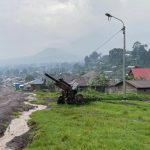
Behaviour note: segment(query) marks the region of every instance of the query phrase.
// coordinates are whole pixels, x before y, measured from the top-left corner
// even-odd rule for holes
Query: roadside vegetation
[[[96,93],[92,95],[93,92],[82,92],[82,93],[89,103],[80,106],[70,105],[58,105],[54,102],[49,102],[50,110],[45,110],[36,112],[32,114],[29,124],[33,130],[31,136],[32,141],[30,145],[27,146],[26,150],[34,149],[37,150],[80,150],[84,149],[89,150],[96,150],[100,149],[105,150],[142,150],[149,150],[150,144],[150,105],[149,101],[142,101],[140,98],[140,101],[135,99],[134,100],[122,101],[118,99],[113,95],[104,94]],[[39,92],[41,93],[37,93],[37,98],[42,99],[46,101],[45,97],[56,98],[57,93],[43,93]],[[110,96],[106,98],[106,95]]]

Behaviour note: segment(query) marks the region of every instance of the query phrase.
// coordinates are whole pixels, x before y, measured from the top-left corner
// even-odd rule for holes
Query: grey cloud
[[[67,49],[75,53],[81,54],[81,50],[83,51],[83,55],[88,53],[92,51],[95,47],[101,44],[122,27],[120,23],[113,19],[109,23],[105,15],[106,12],[109,12],[118,17],[124,20],[127,27],[127,47],[128,49],[132,47],[132,43],[137,40],[145,41],[149,44],[148,38],[149,28],[150,21],[148,20],[150,12],[149,8],[150,2],[146,0],[114,0],[116,1],[108,0],[0,0],[0,47],[1,57],[12,57],[24,55],[30,55],[39,51],[47,47],[62,47]],[[111,48],[116,47],[122,47],[122,36],[121,34],[112,41],[107,45],[100,50],[104,53],[107,53]]]

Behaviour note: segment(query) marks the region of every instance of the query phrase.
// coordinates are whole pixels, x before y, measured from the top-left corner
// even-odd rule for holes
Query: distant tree
[[[33,80],[34,80],[34,76],[32,75],[27,75],[25,78],[25,82],[29,82]]]
[[[105,55],[101,57],[101,61],[104,65],[104,63],[107,64],[109,63],[109,55]]]
[[[97,63],[97,61],[98,63],[101,58],[101,54],[99,54],[95,51],[93,52],[88,56],[87,55],[84,59],[85,65],[86,66],[90,67],[88,66],[92,67],[96,65]]]
[[[99,54],[95,51],[89,56],[91,60],[97,60],[99,56]]]
[[[127,75],[126,78],[126,80],[134,80],[134,77],[131,75]]]
[[[139,49],[141,44],[139,41],[136,41],[133,45],[133,49]]]
[[[95,83],[105,87],[106,85],[107,87],[109,80],[105,77],[106,76],[102,74],[102,75],[97,76],[94,82]]]
[[[150,59],[149,55],[150,57],[149,51],[146,50],[147,46],[148,48],[147,44],[142,44],[139,42],[135,42],[133,45],[133,51],[131,52],[132,58],[133,59],[137,60],[135,62],[136,67],[137,66],[146,67],[146,66],[150,66]]]
[[[113,64],[111,65],[113,66],[117,66],[121,64],[122,64],[123,56],[123,49],[117,48],[115,48],[109,51],[109,63]]]
[[[90,61],[89,62],[89,57],[87,56],[85,56],[84,61],[86,66],[89,65]]]

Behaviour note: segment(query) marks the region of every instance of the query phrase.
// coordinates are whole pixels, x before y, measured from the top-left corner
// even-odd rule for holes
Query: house
[[[129,76],[133,77],[133,79],[138,80],[150,80],[150,68],[132,68],[129,73]]]
[[[77,78],[76,80],[78,83],[78,87],[79,91],[83,91],[86,90],[91,89],[101,92],[105,92],[105,87],[97,84],[90,84],[88,79],[87,81],[84,77],[83,77],[79,77],[81,78]]]
[[[129,92],[139,93],[150,94],[150,80],[127,80],[126,83],[126,91]],[[119,82],[113,85],[108,86],[106,90],[107,92],[111,93],[115,92],[116,93],[122,93],[123,89],[123,82],[121,82],[123,81]]]
[[[95,80],[98,74],[94,71],[90,71],[85,74],[81,76],[86,82],[90,83],[94,80]]]
[[[35,80],[28,82],[24,84],[24,89],[27,90],[31,90],[31,91],[35,90],[39,90],[45,87],[45,80],[41,79],[35,79]]]
[[[90,88],[95,89],[99,89],[99,85],[91,85],[92,81],[97,77],[97,73],[94,71],[90,71],[85,74],[81,76],[76,76],[70,75],[66,76],[68,75],[62,75],[61,78],[64,78],[62,79],[68,83],[70,83],[74,80],[76,80],[76,81],[78,84],[78,89],[81,91],[86,90]],[[58,79],[58,77],[54,77],[57,79]]]
[[[99,91],[104,92],[105,90],[104,86],[92,84],[92,82],[95,78],[96,80],[97,74],[95,71],[91,71],[81,76],[64,75],[58,76],[54,76],[55,80],[56,79],[62,78],[65,82],[70,83],[74,80],[78,83],[78,87],[79,91],[81,91],[89,89],[93,89]],[[50,90],[57,90],[57,88],[53,87],[54,88]]]
[[[93,81],[97,78],[98,74],[94,71],[90,71],[85,74],[77,78],[76,79],[77,83],[78,81],[78,89],[81,91],[85,90],[92,89],[102,92],[105,92],[105,87],[99,84],[94,83]]]

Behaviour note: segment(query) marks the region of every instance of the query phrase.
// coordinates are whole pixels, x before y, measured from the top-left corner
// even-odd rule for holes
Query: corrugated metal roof
[[[44,81],[41,79],[36,79],[34,80],[24,84],[25,85],[30,85],[28,84],[32,85],[30,84],[34,85],[32,84],[36,85],[39,85],[44,84]]]
[[[126,80],[126,84],[127,83],[135,87],[136,88],[150,88],[150,80]],[[122,82],[124,81],[121,81],[113,85],[110,85],[110,87],[117,86],[124,83]]]
[[[31,80],[30,84],[36,84],[41,85],[39,84],[44,84],[44,80],[40,79],[36,79],[32,81]]]
[[[136,79],[150,80],[150,68],[132,68],[131,70],[134,77]]]
[[[137,88],[150,88],[150,80],[127,80],[126,82]]]

